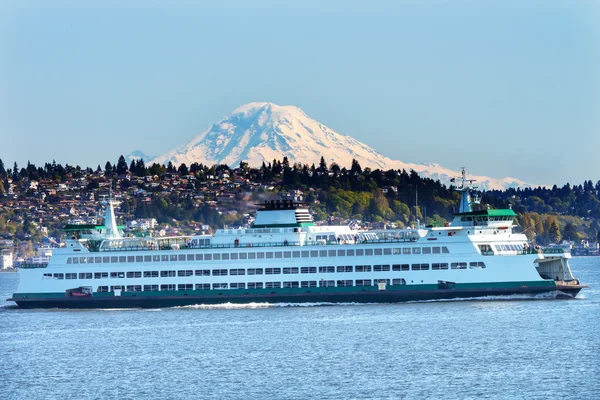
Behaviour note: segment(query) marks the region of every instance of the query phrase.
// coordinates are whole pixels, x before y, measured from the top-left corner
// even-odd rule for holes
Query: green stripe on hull
[[[420,300],[445,299],[524,293],[538,293],[554,291],[557,287],[553,281],[529,281],[525,282],[510,282],[458,284],[452,289],[440,289],[437,284],[407,285],[390,285],[384,290],[378,290],[377,286],[357,287],[280,288],[268,289],[193,290],[145,292],[123,292],[120,297],[111,292],[105,293],[94,293],[92,297],[66,297],[64,293],[15,293],[11,300],[16,301],[19,306],[25,308],[110,308],[133,307],[166,307],[197,304],[243,303],[262,302],[272,303],[317,302],[330,302],[387,303]]]

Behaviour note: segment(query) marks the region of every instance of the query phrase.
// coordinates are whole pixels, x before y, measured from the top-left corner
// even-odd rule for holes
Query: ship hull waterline
[[[219,294],[191,294],[159,296],[120,296],[84,297],[14,298],[8,300],[16,302],[19,308],[29,309],[38,308],[102,309],[113,308],[163,308],[196,305],[243,304],[258,303],[278,304],[317,303],[335,304],[346,303],[398,303],[414,301],[445,300],[453,300],[495,296],[526,295],[553,294],[553,298],[573,299],[584,286],[580,285],[570,285],[568,286],[553,286],[531,287],[527,286],[502,288],[450,289],[416,290],[377,290],[342,292],[314,292],[308,291],[300,293],[272,292],[265,294],[228,294],[224,292]]]

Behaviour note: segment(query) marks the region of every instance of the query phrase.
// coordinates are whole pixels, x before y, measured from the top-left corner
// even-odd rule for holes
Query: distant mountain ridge
[[[176,165],[197,162],[210,165],[221,164],[236,166],[242,161],[246,161],[252,166],[260,166],[263,162],[268,163],[274,159],[281,160],[286,156],[291,163],[313,164],[318,165],[322,156],[328,164],[335,162],[342,167],[350,167],[352,159],[356,159],[362,167],[369,167],[373,169],[397,169],[414,170],[421,175],[449,184],[451,179],[461,173],[433,163],[413,164],[391,159],[353,138],[336,132],[321,123],[310,118],[300,108],[293,106],[281,106],[267,102],[254,102],[239,107],[226,117],[198,135],[187,143],[155,158],[144,160],[148,163],[155,163],[167,164],[169,161]],[[510,187],[520,187],[531,186],[520,180],[510,177],[499,179],[469,174],[469,178],[476,180],[481,189],[504,189]]]

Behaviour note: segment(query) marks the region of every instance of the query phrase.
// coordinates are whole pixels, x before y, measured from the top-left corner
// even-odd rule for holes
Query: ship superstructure
[[[68,225],[65,229],[69,236],[64,247],[55,249],[49,265],[30,265],[20,269],[19,289],[10,300],[25,308],[42,307],[100,308],[121,307],[156,307],[198,304],[269,302],[397,302],[411,300],[444,299],[525,293],[532,294],[551,292],[573,297],[584,287],[572,275],[568,262],[570,255],[563,250],[548,250],[531,246],[523,233],[514,233],[514,210],[472,210],[479,198],[472,196],[473,187],[463,171],[457,189],[461,192],[461,203],[452,223],[445,226],[381,231],[352,229],[348,226],[315,226],[306,204],[292,199],[268,201],[260,205],[255,222],[250,228],[220,229],[212,235],[149,238],[125,237],[116,223],[114,208],[119,203],[113,199],[106,200],[105,225]]]

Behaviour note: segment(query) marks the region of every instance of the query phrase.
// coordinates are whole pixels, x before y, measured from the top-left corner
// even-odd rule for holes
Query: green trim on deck
[[[512,209],[493,209],[491,210],[482,210],[460,213],[455,213],[454,216],[484,216],[499,217],[503,216],[508,217],[508,216],[515,217],[517,216]]]

